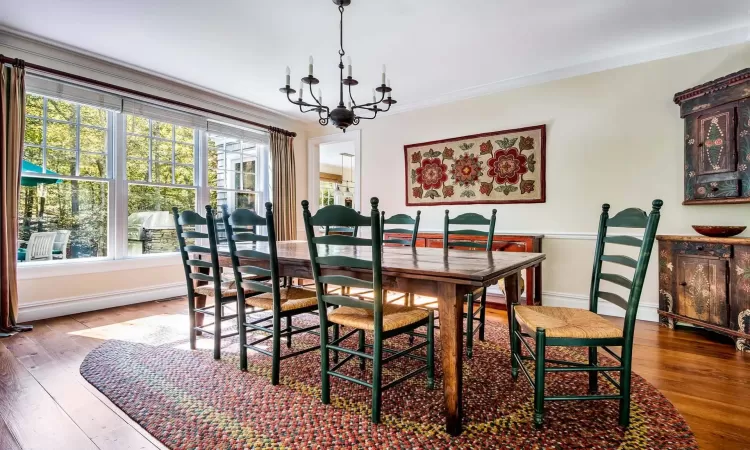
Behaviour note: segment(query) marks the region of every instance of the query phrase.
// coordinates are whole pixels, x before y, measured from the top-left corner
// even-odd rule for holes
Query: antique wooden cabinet
[[[542,243],[543,235],[523,234],[511,235],[495,234],[493,240],[492,251],[528,252],[542,252]],[[527,304],[541,304],[542,296],[542,266],[540,265],[535,268],[527,269],[525,276],[526,280],[524,289],[526,294]],[[417,236],[416,247],[422,247],[443,248],[443,232],[419,232]],[[488,292],[487,302],[489,307],[500,309],[505,309],[505,300],[503,296]],[[462,241],[482,242],[486,243],[486,238],[474,236],[468,236],[451,234],[451,240]],[[391,233],[386,233],[384,238],[411,239],[411,234]],[[467,247],[462,250],[469,250]],[[484,249],[475,249],[481,251]]]
[[[735,338],[737,350],[750,351],[750,238],[714,238],[698,236],[656,236],[659,243],[659,315],[663,325],[673,328],[676,322],[683,322],[703,327]]]
[[[750,202],[750,68],[741,71],[675,94],[674,100],[680,107],[680,113],[685,121],[684,204],[735,203]]]

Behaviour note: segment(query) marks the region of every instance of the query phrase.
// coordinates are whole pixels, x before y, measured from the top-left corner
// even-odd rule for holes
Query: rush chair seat
[[[610,205],[603,204],[595,250],[589,310],[571,308],[540,306],[510,305],[509,313],[511,356],[511,376],[516,380],[520,369],[534,390],[534,422],[537,427],[542,426],[544,419],[544,402],[570,400],[619,400],[619,424],[626,428],[630,422],[630,404],[631,368],[634,330],[637,310],[660,217],[660,212],[663,202],[657,199],[652,202],[652,209],[649,215],[637,208],[626,209],[609,218]],[[545,396],[545,382],[547,374],[559,372],[583,372],[588,372],[589,395]],[[547,359],[546,349],[552,346],[577,347],[588,347],[588,363]],[[625,319],[622,329],[597,314],[599,298],[625,309]],[[605,248],[609,250],[609,245],[628,246],[638,248],[637,260],[629,256],[605,254]],[[632,281],[621,274],[602,272],[603,263],[620,265],[635,270]],[[607,232],[612,228],[644,228],[643,238],[626,235],[611,235]],[[598,350],[599,346],[618,362],[619,366],[602,366],[598,364]],[[599,373],[616,389],[614,394],[598,394]],[[609,291],[612,287],[628,290],[627,299]],[[526,366],[525,362],[534,362],[533,376]],[[610,346],[621,347],[620,356],[611,350]],[[608,283],[607,290],[600,290],[602,280]],[[620,373],[619,380],[614,379],[610,372]],[[528,355],[524,354],[524,348],[528,351]]]
[[[377,197],[371,201],[372,209],[369,217],[361,215],[352,209],[337,205],[328,206],[311,215],[307,201],[302,202],[304,219],[314,280],[316,287],[320,323],[321,351],[321,397],[324,404],[330,404],[330,377],[332,376],[368,387],[372,392],[371,419],[373,423],[380,423],[382,392],[426,371],[428,388],[434,388],[434,311],[385,303],[382,282],[382,237]],[[382,381],[383,365],[398,358],[408,358],[423,361],[424,365],[384,385]],[[330,225],[355,227],[370,226],[372,238],[368,239],[341,235],[315,236],[314,227]],[[411,334],[419,327],[427,327],[424,341],[403,350],[398,350],[384,347],[384,341],[392,337]],[[367,380],[351,377],[336,370],[354,358],[359,358],[360,369],[364,369],[367,360],[372,361],[372,380]],[[328,283],[344,287],[372,289],[374,298],[370,301],[344,294],[327,294],[322,287]],[[326,331],[331,322],[346,327],[353,329],[330,341]],[[372,269],[372,281],[353,277],[357,269]],[[342,343],[356,333],[358,337],[357,349],[345,348]],[[365,338],[365,331],[373,333],[373,343],[367,346]],[[326,275],[323,267],[335,268],[339,274]],[[426,346],[426,356],[413,353]],[[346,357],[337,362],[335,355],[342,352]],[[331,368],[329,354],[334,351],[334,362]]]
[[[221,340],[238,335],[236,331],[228,332],[222,331],[222,324],[236,319],[238,314],[228,311],[228,307],[235,305],[237,298],[237,290],[233,282],[225,282],[222,278],[221,268],[218,261],[218,254],[214,218],[210,206],[206,206],[207,213],[205,218],[193,211],[185,210],[180,213],[176,207],[172,209],[175,222],[175,227],[187,285],[190,332],[190,348],[195,350],[197,332],[213,335],[213,357],[219,360],[221,352]],[[214,304],[203,308],[196,308],[195,301],[195,295],[203,295],[214,298]],[[196,313],[214,317],[214,322],[200,327],[196,326]],[[196,239],[208,239],[209,247],[195,244]],[[210,259],[194,258],[194,253],[206,256]],[[194,271],[194,269],[208,269],[210,274]],[[197,227],[206,227],[208,232],[197,231]],[[196,281],[209,283],[201,286],[195,286]],[[191,228],[186,231],[185,227]]]
[[[237,209],[230,216],[225,205],[222,209],[224,226],[226,232],[235,283],[244,288],[237,295],[237,314],[240,348],[240,370],[247,371],[247,351],[251,350],[272,357],[271,385],[279,385],[281,361],[312,351],[319,349],[317,345],[281,355],[281,339],[285,338],[287,347],[292,348],[292,336],[301,333],[310,333],[317,334],[318,325],[299,327],[293,326],[293,317],[317,310],[318,304],[315,291],[281,284],[280,278],[272,204],[265,203],[266,213],[264,218],[250,209]],[[247,316],[248,305],[255,312],[265,311],[271,313],[260,318]],[[261,282],[245,278],[246,275],[266,276],[269,281]],[[248,333],[261,332],[265,335],[248,343]],[[270,339],[272,340],[271,352],[257,345]],[[256,234],[254,230],[259,226],[267,227],[267,236]],[[280,325],[283,318],[286,325]],[[266,264],[259,264],[262,260]]]
[[[452,219],[449,216],[449,210],[445,211],[443,239],[443,247],[446,252],[450,248],[484,250],[488,252],[492,251],[497,209],[493,209],[490,220],[476,213],[466,213],[459,215]],[[482,287],[466,295],[467,311],[464,315],[466,319],[466,354],[469,359],[473,356],[474,335],[478,333],[480,341],[485,341],[486,307],[486,287]],[[451,235],[457,235],[487,237],[486,244],[480,242],[464,241],[455,238],[451,239]],[[451,230],[450,225],[488,226],[488,231],[483,231],[472,229]],[[479,307],[475,308],[477,297],[479,297]]]

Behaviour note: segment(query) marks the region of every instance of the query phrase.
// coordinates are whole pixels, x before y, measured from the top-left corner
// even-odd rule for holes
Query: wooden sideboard
[[[492,251],[525,252],[542,252],[542,243],[543,235],[523,234],[495,234],[493,240]],[[535,268],[526,269],[526,281],[525,292],[527,304],[541,304],[542,298],[542,268],[540,264]],[[443,232],[418,232],[416,246],[420,247],[443,248]],[[505,309],[505,296],[488,293],[487,302],[489,307],[499,309]],[[470,236],[451,234],[451,240],[461,241],[486,242],[486,238],[475,236]],[[386,233],[384,238],[411,239],[412,234]],[[462,247],[461,250],[470,250]],[[397,244],[384,244],[388,245],[399,245]],[[475,249],[481,251],[482,249]]]
[[[659,243],[659,312],[661,323],[673,329],[676,323],[682,322],[702,327],[734,338],[737,350],[750,351],[750,238],[714,238],[698,236],[656,236]]]

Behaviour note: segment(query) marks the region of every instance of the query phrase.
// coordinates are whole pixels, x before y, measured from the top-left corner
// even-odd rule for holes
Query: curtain
[[[31,327],[17,325],[18,309],[17,267],[18,207],[20,189],[21,167],[23,155],[25,108],[24,80],[25,72],[22,61],[17,61],[16,65],[5,67],[0,64],[0,235],[0,338],[18,331],[28,331]]]
[[[276,232],[277,240],[296,240],[296,193],[295,166],[293,144],[293,137],[283,130],[270,127],[270,155],[272,170],[272,193],[274,217],[274,224]]]

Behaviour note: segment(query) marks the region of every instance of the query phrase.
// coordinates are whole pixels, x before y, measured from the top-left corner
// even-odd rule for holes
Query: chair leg
[[[291,333],[292,329],[292,317],[287,315],[286,320],[286,332],[289,333],[286,337],[286,342],[287,348],[291,348],[292,346],[292,337]]]
[[[321,400],[323,404],[330,404],[330,387],[329,362],[328,335],[328,324],[325,311],[321,311],[320,316],[321,361]]]
[[[630,402],[631,380],[631,368],[632,350],[625,345],[622,349],[622,357],[621,355],[623,370],[620,379],[620,394],[624,397],[620,400],[619,411],[619,425],[626,428],[629,426],[630,418]]]
[[[243,372],[247,370],[247,352],[248,350],[245,346],[247,342],[247,331],[244,325],[246,318],[246,305],[238,297],[237,306],[237,324],[239,336],[240,356],[240,368]]]
[[[519,326],[515,320],[514,310],[515,304],[509,306],[508,312],[510,333],[511,359],[511,375],[513,380],[517,380],[519,368],[518,363],[515,356],[518,355],[520,350],[520,343],[516,335]]]
[[[473,321],[474,317],[474,313],[473,309],[474,305],[474,297],[472,292],[466,295],[466,300],[468,304],[467,311],[466,336],[466,349],[467,359],[471,359],[473,355],[473,339],[474,335],[473,330],[474,325]]]
[[[593,394],[598,392],[598,372],[592,371],[588,372],[589,380],[589,393]],[[588,359],[589,365],[597,365],[598,359],[597,347],[588,347]]]
[[[373,342],[373,366],[372,389],[372,412],[371,417],[372,423],[376,424],[380,423],[380,414],[382,395],[381,387],[382,363],[382,338],[378,330],[376,330]]]
[[[333,339],[334,341],[338,339],[340,335],[340,327],[337,323],[334,327],[333,334]],[[333,356],[333,361],[334,363],[338,363],[339,359],[339,353],[338,351],[334,351]]]
[[[427,362],[428,389],[434,389],[434,312],[430,311],[428,316],[427,333]]]
[[[545,361],[546,339],[546,334],[544,328],[537,328],[536,333],[536,351],[535,372],[534,407],[535,411],[534,418],[534,423],[537,428],[541,427],[543,423],[544,411],[545,371]]]
[[[365,334],[364,330],[359,330],[358,333],[358,351],[363,352],[365,351]],[[360,370],[364,370],[365,368],[365,358],[363,357],[359,357],[359,366]]]
[[[479,341],[485,341],[485,330],[486,308],[486,302],[487,292],[486,288],[483,288],[480,304],[480,313],[479,320],[480,324],[479,335]]]
[[[281,332],[281,321],[280,314],[274,311],[273,323],[272,352],[272,370],[271,381],[272,385],[278,385],[279,383],[280,362]]]
[[[223,310],[221,298],[214,298],[214,343],[213,356],[216,360],[220,359],[221,349],[221,342],[222,310]]]
[[[188,299],[189,319],[190,335],[189,333],[190,349],[195,351],[196,347],[196,333],[195,326],[196,328],[195,307],[195,301],[193,295],[188,294]]]

